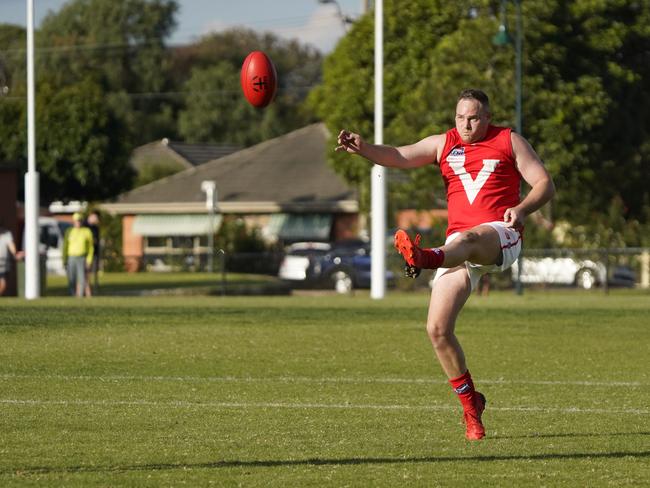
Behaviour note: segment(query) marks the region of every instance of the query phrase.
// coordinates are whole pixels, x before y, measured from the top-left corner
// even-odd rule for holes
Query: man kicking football
[[[523,225],[526,216],[540,208],[553,197],[555,190],[552,180],[535,151],[523,137],[508,128],[490,125],[491,117],[488,96],[480,90],[468,89],[459,94],[456,107],[455,127],[442,134],[429,136],[411,145],[398,147],[368,144],[357,134],[344,130],[339,133],[337,150],[360,155],[379,165],[403,169],[435,164],[439,166],[447,190],[448,216],[447,238],[443,246],[431,249],[419,248],[419,235],[413,242],[405,231],[399,229],[395,235],[395,246],[405,261],[407,276],[415,277],[424,269],[436,269],[427,320],[427,331],[439,361],[463,406],[467,440],[480,440],[486,435],[481,417],[486,403],[484,395],[476,391],[460,344],[454,332],[457,316],[483,274],[508,269],[516,260],[521,250]],[[520,183],[521,177],[532,187],[522,202],[520,198]]]

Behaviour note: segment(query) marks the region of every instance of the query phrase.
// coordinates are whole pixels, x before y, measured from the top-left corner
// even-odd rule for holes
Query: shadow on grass
[[[600,434],[590,433],[554,433],[538,434],[534,433],[522,435],[514,435],[510,436],[506,435],[503,436],[499,435],[490,436],[490,440],[520,439],[551,438],[564,438],[587,437],[603,437],[626,436],[650,436],[650,432],[622,432],[620,433],[604,433]]]
[[[335,466],[389,464],[408,464],[454,462],[464,461],[473,462],[516,461],[537,461],[560,460],[633,458],[638,459],[650,457],[650,451],[626,452],[619,451],[615,452],[556,453],[525,455],[450,456],[434,457],[397,457],[315,458],[289,460],[235,460],[198,463],[155,463],[138,465],[45,467],[27,467],[8,470],[1,470],[0,474],[28,475],[33,474],[88,473],[119,472],[157,471],[184,469],[260,468],[275,467],[316,466],[330,465]]]

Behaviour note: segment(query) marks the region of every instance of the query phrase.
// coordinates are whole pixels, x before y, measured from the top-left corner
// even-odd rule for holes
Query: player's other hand
[[[516,208],[508,208],[504,213],[504,220],[506,227],[518,229],[523,228],[524,220],[526,216],[524,212],[520,210]]]
[[[341,130],[338,136],[337,141],[337,145],[335,151],[339,152],[343,151],[354,154],[359,154],[363,143],[363,140],[360,135],[345,130]]]

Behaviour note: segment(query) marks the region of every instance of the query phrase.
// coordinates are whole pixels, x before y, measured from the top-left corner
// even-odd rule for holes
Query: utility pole
[[[385,295],[386,281],[385,277],[386,273],[386,169],[382,166],[374,164],[371,171],[371,299],[382,299]],[[375,45],[374,59],[375,89],[374,116],[374,144],[383,144],[383,0],[375,0]]]
[[[28,124],[27,131],[28,145],[27,149],[28,161],[28,170],[25,176],[25,281],[25,299],[33,299],[40,297],[40,260],[38,219],[39,213],[39,175],[36,170],[35,149],[35,108],[34,45],[34,0],[27,0],[27,120]]]

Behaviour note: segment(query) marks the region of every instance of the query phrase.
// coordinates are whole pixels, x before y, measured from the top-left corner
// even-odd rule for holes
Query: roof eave
[[[216,208],[217,212],[228,214],[302,213],[319,213],[358,213],[359,207],[357,200],[340,200],[338,201],[301,202],[218,202]],[[105,203],[100,205],[101,209],[112,214],[122,215],[135,214],[148,214],[167,213],[171,214],[192,213],[203,213],[208,211],[204,202],[166,202],[162,203]]]

